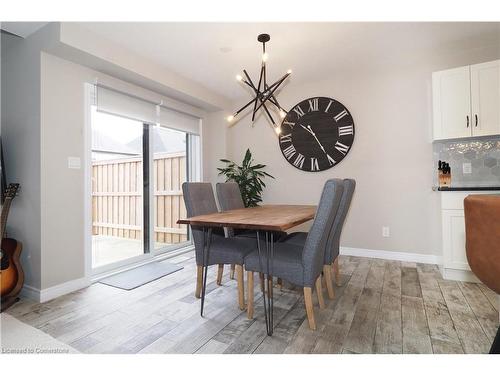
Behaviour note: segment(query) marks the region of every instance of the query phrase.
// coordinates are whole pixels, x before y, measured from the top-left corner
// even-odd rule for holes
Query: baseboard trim
[[[79,279],[73,280],[60,284],[41,290],[28,285],[24,286],[21,292],[22,296],[40,303],[43,303],[66,294],[76,291],[89,286],[91,283],[89,278],[84,277]]]
[[[38,302],[40,301],[40,290],[37,288],[25,284],[22,289],[20,293],[21,296],[30,300]]]
[[[442,264],[442,257],[435,255],[430,255],[406,252],[401,252],[367,249],[347,247],[340,247],[340,254],[344,255],[353,256],[373,258],[389,260],[393,260],[409,262],[413,262],[431,264],[435,264],[439,265]]]
[[[474,275],[472,271],[455,269],[446,268],[442,268],[441,271],[443,278],[443,279],[467,282],[481,283],[481,281]]]

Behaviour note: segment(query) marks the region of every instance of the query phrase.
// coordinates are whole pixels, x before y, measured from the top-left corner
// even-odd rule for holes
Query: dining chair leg
[[[318,299],[319,306],[321,309],[325,308],[325,303],[323,297],[322,287],[321,274],[316,280],[315,284],[316,288],[316,291]]]
[[[316,324],[314,314],[312,298],[312,288],[310,287],[304,287],[303,292],[304,290],[304,298],[306,311],[308,320],[309,326],[311,330],[316,330]]]
[[[248,284],[247,291],[248,295],[247,296],[247,315],[248,319],[253,319],[254,307],[254,272],[252,271],[247,271],[247,286]]]
[[[338,256],[333,263],[333,271],[335,279],[336,285],[339,286],[340,286],[340,273],[339,271]]]
[[[230,279],[233,280],[234,280],[235,268],[235,264],[231,264],[230,273]]]
[[[264,275],[263,273],[259,273],[260,283],[261,292],[264,292],[265,289],[264,288],[265,286]]]
[[[324,265],[323,268],[323,274],[325,281],[327,291],[329,299],[334,299],[334,293],[332,277],[332,271],[330,266],[328,265]]]
[[[277,278],[277,285],[281,291],[283,288],[283,280],[281,278]]]
[[[237,282],[238,292],[238,301],[240,310],[244,310],[245,308],[244,286],[244,284],[243,265],[236,265],[235,269],[236,271]]]
[[[222,285],[222,281],[224,266],[223,264],[219,264],[218,266],[217,281],[217,285]]]
[[[196,284],[195,297],[200,299],[202,286],[203,279],[202,281],[203,275],[203,267],[199,265],[197,267],[197,277]]]

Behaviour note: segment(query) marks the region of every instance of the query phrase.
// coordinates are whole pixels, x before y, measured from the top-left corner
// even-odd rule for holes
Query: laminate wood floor
[[[222,286],[215,285],[216,267],[210,267],[204,317],[199,316],[200,301],[194,297],[195,277],[196,272],[193,253],[169,260],[184,265],[183,270],[130,291],[125,291],[97,283],[87,288],[42,304],[23,300],[9,309],[8,313],[85,353],[429,353],[487,353],[498,327],[498,314],[495,294],[481,284],[467,283],[443,280],[436,265],[429,265],[344,256],[340,256],[341,286],[335,288],[335,300],[329,300],[325,293],[326,309],[320,310],[315,296],[316,331],[309,331],[301,289],[286,285],[283,290],[275,289],[275,334],[270,338],[266,333],[260,289],[256,277],[254,319],[247,319],[246,312],[238,310],[236,280],[229,280],[229,269],[226,265]]]

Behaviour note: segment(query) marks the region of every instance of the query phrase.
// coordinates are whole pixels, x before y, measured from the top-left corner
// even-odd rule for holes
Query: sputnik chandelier
[[[267,84],[266,63],[268,59],[268,55],[266,51],[266,44],[270,39],[270,34],[260,34],[257,39],[262,45],[263,50],[262,55],[262,62],[259,79],[257,85],[254,84],[246,70],[243,70],[244,77],[240,75],[236,75],[236,79],[250,87],[254,93],[255,97],[247,103],[232,115],[227,117],[227,122],[232,123],[238,115],[248,107],[253,104],[252,123],[254,122],[256,114],[262,107],[272,123],[273,127],[278,135],[280,132],[280,124],[276,124],[275,121],[266,105],[270,103],[276,107],[279,111],[280,117],[283,118],[287,115],[287,111],[281,107],[275,95],[276,91],[280,86],[290,75],[293,72],[289,69],[286,74],[279,79],[274,83],[270,85]]]

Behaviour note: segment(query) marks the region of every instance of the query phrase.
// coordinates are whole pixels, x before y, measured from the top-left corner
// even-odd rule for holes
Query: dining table
[[[260,267],[268,281],[262,290],[267,334],[271,336],[274,328],[273,313],[273,302],[272,281],[275,233],[289,230],[314,218],[317,206],[312,205],[271,205],[264,205],[195,216],[178,220],[177,224],[186,224],[203,229],[203,259],[208,260],[213,228],[232,228],[256,231],[256,248],[259,255]],[[208,262],[204,261],[203,280],[201,294],[201,306],[200,313],[203,317],[203,310],[205,298]]]

